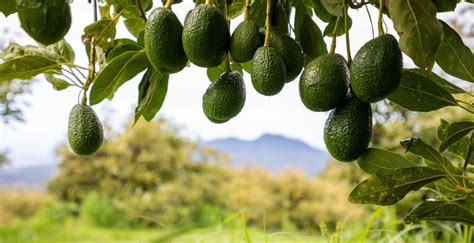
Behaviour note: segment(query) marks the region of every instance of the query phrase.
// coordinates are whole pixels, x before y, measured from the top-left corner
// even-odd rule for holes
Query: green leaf
[[[442,201],[425,201],[412,210],[408,216],[403,220],[408,224],[412,223],[416,223],[422,220],[427,220],[448,221],[469,224],[474,226],[474,211],[468,202],[462,201],[454,201],[450,202]]]
[[[250,74],[252,73],[253,69],[253,61],[251,60],[245,63],[242,63],[241,65],[244,71]]]
[[[45,79],[50,83],[51,83],[54,89],[58,91],[64,90],[65,89],[72,85],[71,84],[65,80],[60,78],[57,78],[55,75],[51,74],[44,74]]]
[[[416,166],[416,163],[406,158],[400,154],[389,151],[376,148],[369,148],[357,161],[360,168],[364,171],[370,174],[388,175],[393,173],[397,169]]]
[[[446,130],[446,136],[441,144],[438,151],[442,152],[448,147],[458,141],[462,138],[467,135],[473,130],[474,130],[474,122],[457,122],[449,125]]]
[[[132,18],[129,18],[124,21],[124,23],[127,29],[133,36],[137,37],[139,33],[145,29],[146,22],[145,21],[142,17],[136,17]]]
[[[239,16],[243,13],[245,6],[245,1],[243,0],[235,0],[228,6],[227,13],[227,18],[231,20]]]
[[[439,86],[443,88],[447,91],[452,94],[458,94],[462,93],[467,94],[469,93],[466,91],[454,84],[441,77],[435,73],[430,71],[429,75],[426,71],[419,69],[409,69],[409,70],[424,76],[428,78]]]
[[[447,175],[444,172],[427,167],[410,167],[397,169],[391,174],[387,175],[381,175],[375,174],[362,182],[350,193],[349,200],[354,203],[385,205],[391,205],[396,203],[405,197],[409,192],[418,190],[425,185],[443,178]]]
[[[265,25],[266,11],[266,1],[251,1],[250,9],[249,13],[250,17],[257,25],[257,26],[261,27]]]
[[[446,138],[447,130],[448,125],[449,127],[449,122],[443,119],[440,120],[440,125],[438,127],[437,132],[437,136],[440,141],[442,141]]]
[[[321,0],[313,0],[314,10],[315,13],[318,18],[324,22],[328,23],[331,19],[333,17],[324,7],[321,2]]]
[[[82,37],[83,42],[87,39],[94,39],[97,45],[105,48],[111,45],[116,35],[116,22],[109,19],[101,19],[85,27]]]
[[[433,3],[436,7],[438,12],[442,12],[455,11],[453,10],[457,7],[455,6],[461,1],[459,0],[433,0]]]
[[[414,154],[420,156],[425,159],[425,164],[431,167],[452,173],[458,173],[457,169],[445,158],[441,154],[441,153],[437,151],[431,146],[425,143],[422,139],[418,138],[410,138],[400,142],[402,146],[406,149],[406,151]]]
[[[61,72],[61,65],[58,63],[48,58],[42,56],[34,55],[28,55],[17,58],[10,59],[1,64],[0,65],[0,82],[12,80],[16,79],[29,80],[38,75],[42,73],[47,73],[52,74]]]
[[[436,110],[448,106],[456,106],[457,103],[452,95],[447,91],[425,76],[414,71],[406,69],[402,71],[402,77],[400,85],[393,93],[388,96],[389,100],[398,105],[413,111],[423,111],[423,112]]]
[[[323,5],[327,12],[334,16],[337,16],[342,17],[344,12],[342,4],[342,0],[321,0],[321,4]]]
[[[135,111],[135,123],[142,116],[148,121],[152,120],[161,108],[165,99],[167,92],[169,75],[161,73],[151,68],[149,68],[145,74],[140,84],[140,88],[139,92],[141,97],[143,98],[139,100],[139,104]],[[142,85],[143,81],[147,84]],[[152,70],[151,72],[148,70]]]
[[[106,55],[107,62],[109,62],[118,56],[126,52],[131,51],[138,51],[143,49],[144,48],[134,41],[129,39],[116,39],[114,42],[114,46]]]
[[[5,16],[6,17],[10,16],[9,15],[17,12],[16,7],[16,0],[1,0],[0,3],[0,12],[2,12]]]
[[[92,87],[90,94],[90,104],[93,105],[97,104],[106,98],[111,97],[120,86],[125,82],[131,79],[141,72],[145,70],[149,65],[148,59],[144,50],[132,51],[126,52],[114,59],[97,75]]]
[[[56,60],[60,60],[64,62],[69,62],[70,64],[74,64],[75,58],[75,53],[72,47],[69,43],[64,40],[60,40],[60,41],[46,47],[46,49],[56,54],[61,58],[59,59],[54,59]]]
[[[444,35],[443,41],[441,45],[436,53],[436,61],[441,68],[447,73],[451,75],[467,81],[474,82],[474,54],[469,47],[464,44],[461,38],[456,31],[452,29],[449,25],[442,21],[440,21],[443,27]]]
[[[326,44],[324,41],[321,31],[311,18],[311,17],[305,15],[303,24],[302,24],[299,35],[297,37],[302,48],[304,54],[308,56],[312,59],[314,59],[320,56],[328,53]]]
[[[217,67],[212,67],[207,69],[207,74],[208,78],[211,82],[215,82],[221,74],[225,72],[225,68],[224,70],[221,66],[215,66]]]
[[[332,17],[328,24],[324,30],[323,34],[326,36],[332,37],[334,32],[334,29],[336,25],[337,17]],[[336,36],[340,36],[345,34],[344,19],[342,18],[340,18],[337,29],[335,34]],[[350,29],[352,25],[352,20],[349,16],[348,18],[348,29]]]
[[[463,167],[463,168],[465,172],[468,165],[469,164],[474,165],[474,133],[472,133],[470,138],[469,143],[468,151],[466,152],[466,156],[465,161]]]
[[[74,59],[74,54],[71,54],[69,49],[67,51],[66,48],[72,48],[70,46],[66,47],[66,43],[61,41],[57,43],[47,47],[41,47],[30,45],[22,46],[15,43],[10,43],[0,54],[0,58],[6,61],[26,56],[31,56],[31,55],[44,57],[61,64],[66,65],[74,65],[71,61],[71,59]]]
[[[441,43],[443,34],[441,25],[436,17],[436,8],[430,0],[398,0],[398,1],[389,1],[388,9],[395,28],[400,36],[399,45],[402,51],[410,57],[417,66],[426,70],[431,70],[434,64],[435,55]]]

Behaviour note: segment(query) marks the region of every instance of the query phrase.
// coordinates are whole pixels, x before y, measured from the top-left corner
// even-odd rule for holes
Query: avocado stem
[[[265,27],[266,25],[265,37],[264,46],[266,47],[270,47],[270,35],[271,17],[270,19],[271,10],[272,0],[267,0],[266,9],[266,18]]]
[[[379,0],[379,8],[378,25],[378,35],[380,36],[384,35],[383,22],[383,0]]]
[[[164,8],[169,9],[170,9],[171,6],[174,2],[174,0],[167,0],[166,5],[165,3]]]
[[[212,0],[206,0],[205,4],[208,5],[213,5],[214,3],[214,1]]]
[[[336,44],[336,40],[337,40],[336,34],[340,19],[340,17],[337,17],[335,25],[333,32],[332,43],[331,42],[330,52],[328,53],[333,54],[335,53]]]
[[[347,56],[347,60],[348,66],[350,66],[352,61],[350,46],[349,34],[348,23],[348,10],[347,5],[344,1],[343,3],[344,11],[344,20],[345,34],[346,46]]]
[[[249,14],[250,8],[250,0],[246,0],[245,3],[244,16],[244,20],[249,20],[250,18],[250,12]]]

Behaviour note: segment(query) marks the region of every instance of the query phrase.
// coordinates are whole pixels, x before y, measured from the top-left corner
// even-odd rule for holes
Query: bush
[[[81,206],[80,211],[80,218],[85,222],[92,225],[100,227],[110,227],[115,226],[122,227],[127,225],[127,219],[124,213],[116,209],[113,204],[111,199],[107,197],[101,197],[95,192],[90,192]]]
[[[37,191],[33,191],[20,188],[14,188],[10,189],[0,189],[0,226],[3,225],[9,224],[13,221],[24,219],[28,218],[35,214],[39,209],[45,205],[50,204],[53,200],[51,196],[46,193]]]

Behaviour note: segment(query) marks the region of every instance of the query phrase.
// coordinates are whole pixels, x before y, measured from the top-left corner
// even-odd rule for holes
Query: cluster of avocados
[[[230,34],[229,24],[221,10],[215,6],[207,3],[198,5],[186,15],[183,27],[168,5],[153,10],[145,29],[144,41],[147,55],[153,67],[161,72],[169,74],[181,71],[186,65],[188,61],[198,66],[207,68],[219,66],[229,58],[238,63],[246,63],[253,60],[252,83],[257,92],[269,96],[280,93],[285,83],[295,80],[303,68],[303,55],[300,46],[288,35],[271,30],[269,46],[264,46],[264,39],[265,31],[261,32],[258,25],[252,20],[247,18],[237,26],[234,32]],[[203,96],[202,110],[209,120],[215,123],[224,123],[237,116],[244,107],[246,96],[245,84],[242,75],[229,69],[219,76],[217,80],[210,84]]]
[[[340,54],[329,54],[321,56],[311,61],[305,68],[300,78],[299,88],[301,100],[308,109],[314,111],[327,111],[332,110],[326,122],[324,130],[324,140],[327,148],[331,155],[338,160],[347,162],[355,160],[366,151],[371,139],[372,119],[372,113],[370,103],[381,101],[396,89],[400,83],[402,67],[402,54],[396,39],[391,34],[385,34],[371,40],[362,46],[355,56],[350,68],[345,60]]]

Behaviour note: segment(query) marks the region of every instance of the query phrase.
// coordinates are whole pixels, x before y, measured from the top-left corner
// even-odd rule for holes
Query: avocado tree
[[[379,148],[369,148],[372,128],[372,114],[371,103],[388,100],[390,105],[402,107],[414,112],[427,112],[453,105],[474,117],[473,94],[431,72],[435,64],[448,74],[461,80],[467,85],[474,82],[474,55],[454,29],[436,16],[441,12],[454,11],[460,0],[271,0],[217,0],[195,1],[195,7],[189,11],[183,25],[172,11],[181,0],[169,0],[153,10],[153,4],[161,4],[150,0],[102,0],[99,7],[96,0],[89,1],[95,17],[92,23],[84,27],[82,38],[89,60],[89,67],[83,67],[75,63],[75,49],[62,39],[71,26],[71,13],[68,0],[1,0],[0,10],[6,17],[17,12],[24,31],[39,43],[35,46],[24,46],[12,43],[1,52],[0,83],[15,79],[28,80],[40,74],[58,90],[76,86],[82,101],[73,108],[70,115],[68,135],[71,148],[78,154],[89,155],[100,149],[103,138],[102,126],[91,107],[113,96],[122,84],[142,73],[134,122],[142,117],[148,121],[152,120],[160,109],[165,99],[170,75],[181,71],[191,64],[207,69],[208,77],[212,82],[203,96],[203,111],[211,122],[224,123],[239,114],[245,104],[246,88],[242,76],[244,71],[250,74],[253,88],[262,95],[270,96],[278,94],[286,84],[300,76],[299,89],[302,102],[311,111],[331,111],[325,127],[324,140],[331,155],[339,161],[357,161],[360,169],[372,175],[359,184],[349,195],[349,200],[355,203],[385,205],[394,205],[409,193],[423,188],[434,193],[429,200],[423,201],[404,219],[408,223],[423,220],[439,220],[459,222],[468,225],[474,225],[474,119],[450,123],[442,119],[437,135],[442,144],[436,148],[415,137],[400,142],[401,146],[418,159]],[[374,6],[378,11],[378,36],[367,42],[352,58],[349,35],[352,22],[348,10]],[[345,35],[347,58],[335,53],[336,37]],[[122,20],[134,39],[121,38],[116,35],[116,25]],[[383,23],[387,17],[392,21],[398,37],[387,33]],[[403,68],[402,53],[409,57],[418,68]],[[231,35],[229,23],[241,15],[243,20]],[[322,36],[331,36],[332,40],[329,51]],[[324,30],[314,22],[315,17],[325,23]]]

